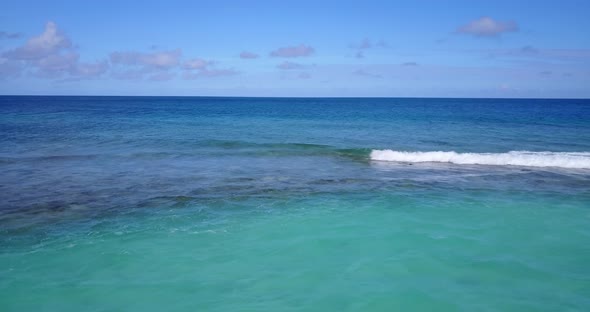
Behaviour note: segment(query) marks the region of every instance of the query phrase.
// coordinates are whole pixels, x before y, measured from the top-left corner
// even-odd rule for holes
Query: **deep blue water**
[[[502,153],[513,151],[590,152],[590,100],[438,99],[319,99],[241,98],[141,97],[36,97],[0,96],[0,156],[2,174],[0,207],[4,210],[80,203],[109,207],[116,207],[122,203],[134,205],[151,197],[185,194],[198,187],[224,187],[226,179],[238,177],[250,179],[272,172],[282,172],[286,177],[295,178],[297,187],[309,187],[309,183],[319,179],[346,179],[362,177],[368,182],[385,173],[374,168],[384,164],[370,163],[370,152],[374,149],[386,149],[411,152],[446,151],[482,153]],[[480,169],[486,171],[517,170],[511,166]],[[439,168],[411,171],[417,175],[422,176]],[[464,170],[468,166],[451,166],[448,170]],[[533,174],[552,171],[550,166]],[[151,195],[141,194],[148,189]],[[118,194],[115,199],[108,195]]]

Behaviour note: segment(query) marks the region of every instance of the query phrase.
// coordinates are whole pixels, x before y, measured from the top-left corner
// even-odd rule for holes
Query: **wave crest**
[[[519,151],[512,151],[505,153],[464,153],[436,151],[424,152],[412,152],[388,150],[372,150],[370,156],[371,160],[380,161],[403,162],[417,163],[424,162],[440,162],[458,164],[489,165],[510,166],[547,167],[575,168],[582,169],[590,169],[590,152],[541,152]]]

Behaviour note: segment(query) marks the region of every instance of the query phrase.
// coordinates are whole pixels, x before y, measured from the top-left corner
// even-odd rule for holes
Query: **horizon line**
[[[425,96],[421,97],[417,96],[250,96],[230,95],[226,96],[220,95],[81,95],[69,94],[65,95],[53,94],[0,94],[0,97],[142,97],[165,98],[165,97],[176,98],[246,98],[291,99],[482,99],[527,100],[590,100],[590,97],[585,98],[579,97],[548,97],[544,98],[526,97],[463,97],[441,96]]]

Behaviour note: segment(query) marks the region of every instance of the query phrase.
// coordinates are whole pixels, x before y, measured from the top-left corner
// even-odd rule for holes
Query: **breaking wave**
[[[437,162],[459,164],[488,165],[509,166],[550,167],[590,169],[590,152],[541,152],[519,151],[512,151],[505,153],[464,153],[436,151],[424,152],[412,152],[388,150],[372,150],[370,154],[371,160],[380,161],[403,162],[417,163],[426,162]]]

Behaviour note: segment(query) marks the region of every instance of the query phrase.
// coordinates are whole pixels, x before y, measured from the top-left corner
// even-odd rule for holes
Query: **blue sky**
[[[300,1],[165,1],[22,1],[0,1],[4,9],[0,14],[0,94],[153,95],[286,96],[389,96],[432,97],[590,97],[590,1]]]

